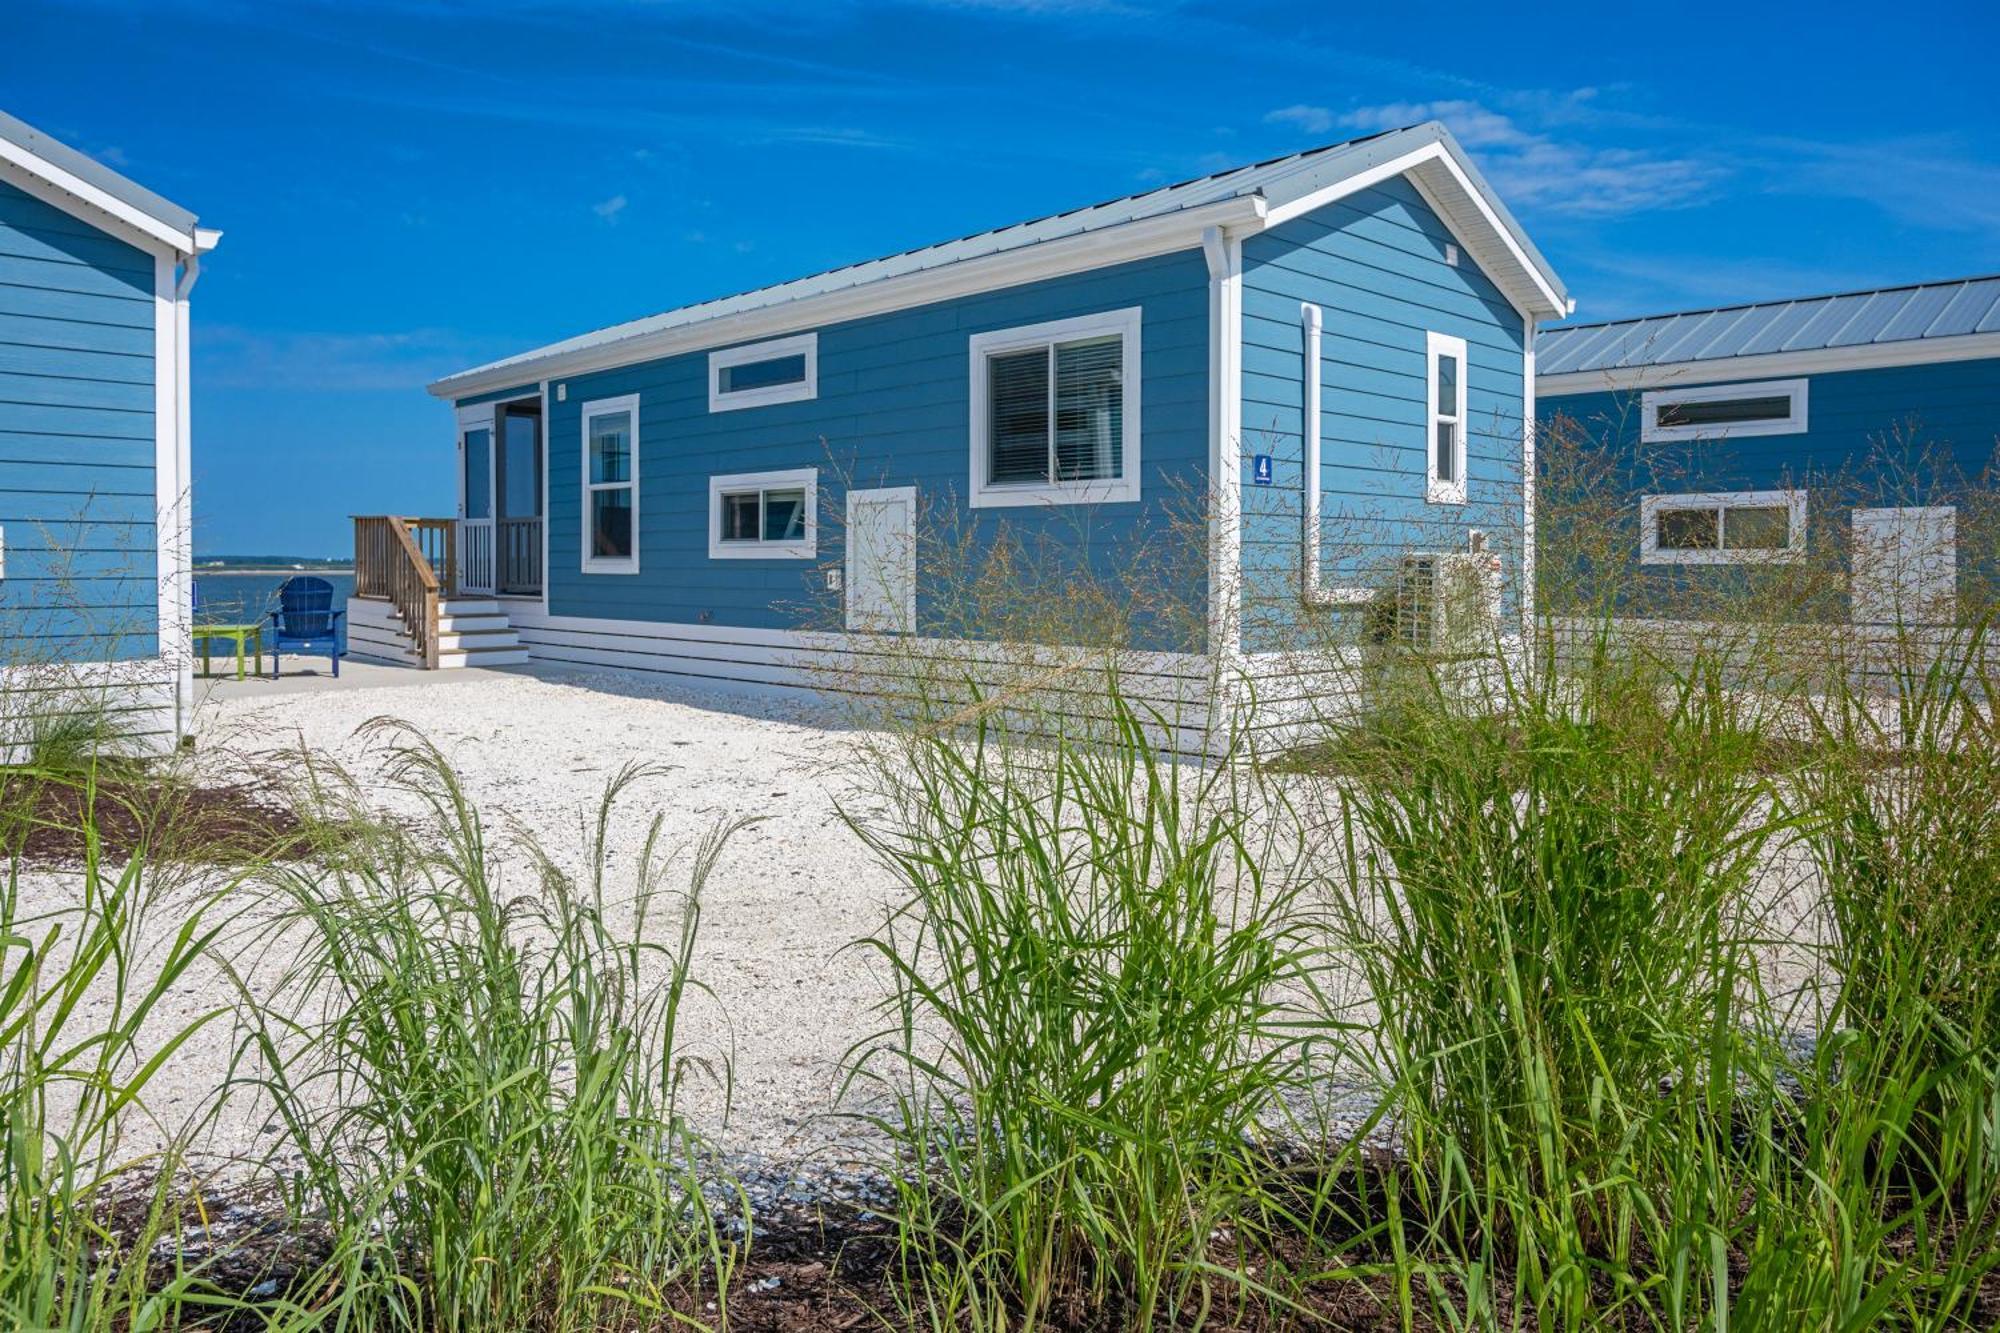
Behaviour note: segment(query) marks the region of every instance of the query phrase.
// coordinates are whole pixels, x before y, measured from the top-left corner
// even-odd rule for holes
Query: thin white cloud
[[[338,333],[265,329],[197,321],[195,335],[201,382],[218,388],[302,392],[411,392],[440,376],[518,349],[518,341],[471,337],[451,329],[424,328],[382,333]]]
[[[630,202],[624,194],[620,193],[592,205],[592,210],[597,216],[608,224],[615,224]]]
[[[1319,134],[1329,131],[1335,123],[1336,115],[1330,108],[1305,104],[1296,104],[1273,110],[1264,116],[1265,123],[1294,125],[1308,133]]]
[[[1338,114],[1331,123],[1359,132],[1375,132],[1440,119],[1476,158],[1503,198],[1523,210],[1582,217],[1605,217],[1690,206],[1712,197],[1715,186],[1728,172],[1718,163],[1700,156],[1659,153],[1643,149],[1601,147],[1527,128],[1510,115],[1469,99],[1423,102],[1395,102],[1361,107]]]

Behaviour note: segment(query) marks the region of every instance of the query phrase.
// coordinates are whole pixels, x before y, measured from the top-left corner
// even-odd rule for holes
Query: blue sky
[[[72,3],[9,0],[0,60],[0,106],[128,173],[227,232],[195,295],[197,549],[334,555],[348,548],[350,512],[451,512],[450,414],[421,387],[434,376],[605,324],[1367,131],[1439,116],[1462,138],[1578,297],[1580,319],[2000,270],[2000,95],[1991,71],[2000,14],[1990,3],[1683,7],[1544,4],[1530,7],[989,0],[910,4],[486,0],[232,0]]]

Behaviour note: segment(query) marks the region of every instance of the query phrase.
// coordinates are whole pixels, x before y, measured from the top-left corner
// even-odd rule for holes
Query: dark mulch
[[[101,773],[95,782],[0,773],[0,834],[7,852],[37,862],[75,863],[86,856],[85,828],[95,828],[101,858],[123,862],[143,847],[150,857],[177,861],[232,864],[257,859],[297,860],[311,854],[315,846],[297,812],[266,789],[247,784],[199,786],[156,778],[137,766]]]

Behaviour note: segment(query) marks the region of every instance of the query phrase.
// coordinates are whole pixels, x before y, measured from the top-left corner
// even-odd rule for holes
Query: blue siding
[[[1398,178],[1246,240],[1244,249],[1242,406],[1244,645],[1255,651],[1293,646],[1299,624],[1303,519],[1302,434],[1304,379],[1301,303],[1312,302],[1323,309],[1321,387],[1322,584],[1389,588],[1401,553],[1419,549],[1463,549],[1468,528],[1485,529],[1504,555],[1510,602],[1518,572],[1524,344],[1522,316],[1462,251],[1456,267],[1445,262],[1444,247],[1455,239],[1408,182]],[[1425,502],[1427,332],[1462,337],[1468,345],[1468,503],[1462,507]],[[1273,484],[1253,485],[1251,455],[1273,456]]]
[[[6,184],[0,182],[0,521],[7,536],[7,577],[0,585],[0,663],[145,657],[158,653],[154,398],[154,261],[150,255]]]
[[[841,475],[867,487],[915,484],[928,517],[950,509],[976,549],[1002,528],[1079,553],[1107,578],[1122,578],[1147,550],[1192,540],[1181,520],[1205,488],[1208,400],[1206,267],[1199,252],[1187,252],[824,327],[818,330],[818,397],[808,401],[710,414],[706,394],[707,350],[566,379],[566,401],[549,403],[549,610],[556,615],[773,629],[819,626],[809,604],[825,601],[821,570],[841,560],[838,525],[826,517],[844,512]],[[975,333],[1133,306],[1142,307],[1142,500],[1134,503],[970,511],[964,503],[969,483],[969,337]],[[631,393],[640,394],[640,572],[637,576],[579,572],[579,411],[584,402]],[[805,467],[820,468],[820,541],[815,560],[710,560],[707,549],[709,480],[712,475]],[[939,628],[942,614],[919,560],[918,615],[921,628]],[[1206,586],[1198,579],[1178,589],[1198,624]],[[1200,646],[1159,630],[1150,647],[1186,649]],[[1181,566],[1200,568],[1198,551]]]
[[[1778,378],[1808,379],[1808,430],[1803,433],[1648,445],[1641,442],[1641,391],[1603,391],[1539,396],[1536,410],[1544,431],[1572,432],[1593,446],[1610,448],[1621,461],[1632,499],[1628,509],[1633,570],[1663,586],[1688,582],[1722,585],[1739,571],[1735,566],[1639,566],[1638,496],[1645,493],[1774,489],[1802,485],[1808,489],[1808,558],[1845,559],[1850,533],[1849,511],[1858,504],[1913,504],[1952,498],[1930,492],[1970,484],[1991,489],[2000,479],[2000,358],[1792,376],[1730,374],[1726,365],[1692,368],[1671,382],[1679,388]],[[1961,550],[1961,568],[1988,556]]]

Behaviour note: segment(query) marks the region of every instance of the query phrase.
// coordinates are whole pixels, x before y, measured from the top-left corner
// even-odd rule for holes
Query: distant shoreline
[[[207,576],[293,574],[325,574],[352,575],[354,571],[353,567],[295,566],[275,565],[262,566],[195,567],[194,573],[198,577]]]

